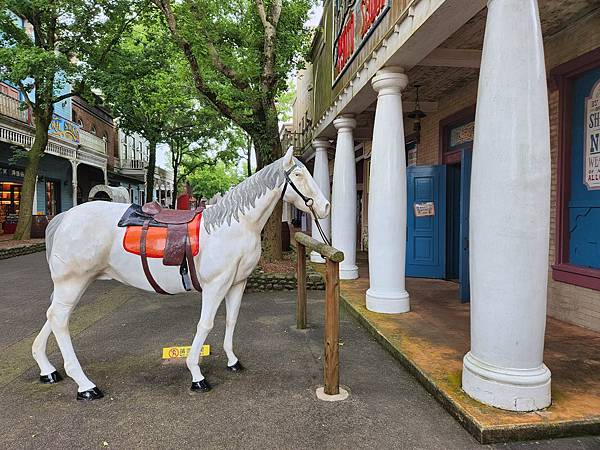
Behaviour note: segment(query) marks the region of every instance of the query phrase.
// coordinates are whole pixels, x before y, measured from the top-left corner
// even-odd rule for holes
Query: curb
[[[373,336],[411,375],[415,377],[424,388],[481,444],[501,443],[509,441],[517,441],[547,439],[600,434],[600,421],[596,419],[565,421],[556,423],[513,425],[501,425],[487,426],[480,423],[466,410],[457,402],[448,396],[437,386],[435,382],[398,349],[366,318],[348,301],[340,294],[341,304],[347,312]]]
[[[45,243],[42,243],[26,245],[10,248],[4,249],[0,249],[0,260],[7,259],[19,256],[45,251],[46,248]]]

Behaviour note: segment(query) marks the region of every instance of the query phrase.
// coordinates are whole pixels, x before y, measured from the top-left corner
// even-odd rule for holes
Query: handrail
[[[325,315],[324,344],[324,394],[331,396],[336,396],[340,394],[339,379],[339,298],[340,294],[339,277],[339,264],[344,258],[343,252],[319,241],[303,233],[298,232],[293,236],[297,243],[297,276],[298,290],[296,314],[297,329],[305,329],[307,320],[306,271],[306,248],[318,253],[326,259],[326,292]]]
[[[300,232],[295,234],[295,240],[299,243],[313,251],[318,253],[325,258],[338,263],[342,262],[344,258],[343,252],[332,247],[305,234]]]

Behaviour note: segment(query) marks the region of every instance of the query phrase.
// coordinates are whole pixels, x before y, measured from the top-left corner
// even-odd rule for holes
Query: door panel
[[[459,293],[461,301],[464,303],[470,300],[469,246],[469,216],[470,194],[471,167],[472,163],[472,151],[469,149],[463,149],[461,157],[461,178],[460,201],[460,238],[459,273],[460,286]]]
[[[407,240],[406,263],[406,275],[413,277],[443,278],[445,273],[445,204],[446,170],[445,166],[412,166],[407,168]],[[426,209],[431,207],[430,203],[433,203],[433,210],[426,212],[421,211],[419,217],[415,212],[415,206]]]

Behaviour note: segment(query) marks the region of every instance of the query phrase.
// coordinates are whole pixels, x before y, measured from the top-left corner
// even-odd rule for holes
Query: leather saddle
[[[152,275],[148,263],[148,257],[162,257],[163,265],[168,266],[179,266],[183,285],[186,291],[190,291],[192,287],[201,292],[193,258],[199,251],[199,229],[203,208],[198,208],[194,210],[174,210],[165,208],[153,201],[141,206],[133,204],[126,211],[119,221],[118,226],[127,228],[123,244],[127,251],[140,255],[143,270],[148,281],[156,292],[162,294],[169,294],[156,281]]]

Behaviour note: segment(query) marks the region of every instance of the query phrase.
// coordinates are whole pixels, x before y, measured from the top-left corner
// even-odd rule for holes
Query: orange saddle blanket
[[[146,245],[146,253],[148,258],[163,258],[167,239],[167,227],[162,227],[152,226],[148,229]],[[123,241],[123,246],[126,251],[140,256],[140,243],[142,228],[141,226],[127,226]],[[187,224],[188,234],[192,250],[193,257],[197,255],[199,251],[199,231],[202,214],[198,214],[192,221]]]

